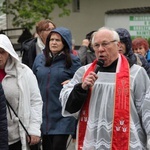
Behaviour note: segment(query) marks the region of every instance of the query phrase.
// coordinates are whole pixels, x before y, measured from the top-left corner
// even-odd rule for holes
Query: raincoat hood
[[[120,41],[125,44],[126,48],[126,53],[123,55],[128,56],[132,54],[133,54],[132,47],[132,42],[130,34],[126,29],[122,28],[117,28],[116,31],[119,35]]]
[[[116,31],[118,34],[121,42],[125,44],[126,47],[126,51],[124,55],[125,55],[130,65],[130,67],[134,64],[136,64],[137,60],[135,55],[133,51],[132,50],[132,42],[130,34],[126,29],[122,28],[118,28],[117,30],[116,28]]]
[[[15,60],[20,61],[20,60],[17,53],[15,51],[11,43],[11,42],[7,36],[3,34],[0,34],[0,48],[4,49],[4,50],[10,54]]]
[[[72,50],[72,38],[71,31],[69,29],[62,27],[58,27],[54,29],[50,32],[53,33],[51,32],[55,32],[61,35],[61,36],[66,42],[68,46],[70,51]]]

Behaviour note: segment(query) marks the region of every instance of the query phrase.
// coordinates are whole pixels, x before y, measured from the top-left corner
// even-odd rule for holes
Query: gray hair
[[[95,32],[94,32],[92,40],[92,45],[94,43],[94,39],[97,32],[103,30],[108,30],[112,32],[113,39],[117,41],[118,43],[120,40],[118,33],[115,31],[115,29],[107,27],[102,27],[100,28]]]

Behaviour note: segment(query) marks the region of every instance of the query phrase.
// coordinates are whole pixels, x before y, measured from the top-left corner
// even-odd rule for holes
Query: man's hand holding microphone
[[[98,75],[97,74],[100,69],[100,66],[101,68],[104,64],[104,60],[101,59],[97,61],[97,64],[95,70],[90,72],[86,77],[83,82],[81,86],[82,86],[82,89],[87,90],[93,86],[98,77]]]

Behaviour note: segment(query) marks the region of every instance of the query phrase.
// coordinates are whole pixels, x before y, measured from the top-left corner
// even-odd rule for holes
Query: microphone
[[[104,64],[104,60],[103,59],[99,59],[97,62],[96,68],[95,68],[94,72],[97,74],[100,69],[101,66],[102,68]]]

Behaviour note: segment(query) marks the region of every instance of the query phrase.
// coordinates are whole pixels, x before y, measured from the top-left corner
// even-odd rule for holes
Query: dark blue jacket
[[[0,150],[8,150],[8,135],[7,124],[6,109],[6,101],[2,87],[1,82],[0,85]]]
[[[62,112],[62,108],[61,104],[59,100],[59,95],[61,90],[63,86],[61,83],[72,78],[75,72],[81,65],[79,57],[76,56],[70,53],[72,62],[72,66],[70,68],[66,68],[65,61],[65,55],[63,52],[54,57],[52,63],[50,66],[46,67],[45,64],[45,57],[44,53],[37,56],[33,65],[33,71],[37,78],[42,97],[43,101],[43,112],[42,133],[43,135],[47,135],[66,134],[74,134],[75,129],[76,125],[76,119],[73,117],[63,117],[61,113]],[[56,28],[53,32],[57,32],[61,35],[68,45],[69,47],[70,52],[71,50],[71,37],[70,33],[66,30],[62,28]]]
[[[120,28],[116,29],[116,30],[119,35],[120,39],[121,42],[125,44],[126,48],[126,53],[124,54],[128,60],[131,67],[133,64],[138,64],[138,63],[137,55],[135,55],[132,49],[132,42],[130,34],[126,29],[122,28]],[[141,66],[144,67],[149,77],[150,77],[150,66],[148,62],[144,56],[140,55],[138,55],[139,59],[140,57],[141,62]]]
[[[146,57],[147,60],[150,65],[150,48],[147,52]]]

